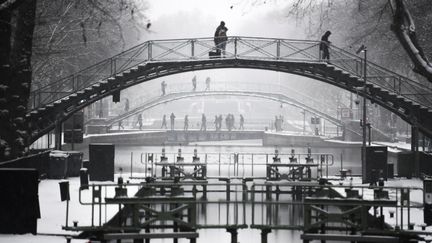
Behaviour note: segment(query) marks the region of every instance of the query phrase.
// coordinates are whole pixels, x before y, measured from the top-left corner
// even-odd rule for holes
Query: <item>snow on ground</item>
[[[0,242],[27,243],[36,243],[43,242],[51,243],[66,242],[66,235],[76,235],[77,232],[66,231],[61,228],[65,225],[66,213],[66,201],[62,202],[60,198],[60,193],[59,182],[65,180],[56,180],[51,179],[47,180],[42,180],[39,185],[39,201],[41,214],[41,218],[38,220],[37,231],[39,235],[26,234],[24,235],[0,235]],[[68,178],[70,186],[69,217],[68,222],[69,226],[73,225],[73,221],[78,221],[79,226],[91,226],[91,206],[84,206],[79,203],[79,193],[80,181],[78,177]],[[102,207],[102,223],[111,218],[118,210],[117,206]],[[91,190],[84,190],[82,193],[82,202],[91,202]],[[111,187],[106,193],[102,192],[104,196],[113,196],[115,187]],[[137,186],[135,191],[130,191],[136,187],[131,187],[128,192],[129,196],[133,196],[138,188]],[[73,239],[72,242],[88,242],[88,240],[83,240]],[[94,182],[98,184],[111,184],[114,182]],[[99,223],[99,218],[95,215],[95,226]],[[98,216],[99,208],[95,206],[95,214]],[[125,182],[128,179],[124,176]]]

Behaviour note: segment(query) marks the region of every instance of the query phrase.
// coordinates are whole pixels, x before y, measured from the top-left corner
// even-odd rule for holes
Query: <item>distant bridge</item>
[[[267,38],[239,37],[229,37],[228,40],[225,58],[209,59],[208,52],[214,49],[213,38],[199,38],[168,40],[148,41],[141,44],[72,75],[31,92],[31,102],[27,116],[29,123],[30,143],[55,128],[56,124],[60,124],[75,112],[96,101],[132,86],[152,79],[184,72],[209,69],[232,68],[247,68],[269,70],[294,74],[318,80],[336,86],[363,96],[393,112],[399,116],[428,137],[432,137],[432,90],[422,84],[370,62],[367,63],[367,80],[366,89],[361,89],[364,85],[363,72],[364,61],[359,57],[333,46],[331,50],[331,64],[319,60],[319,41],[277,39]]]
[[[290,105],[304,110],[308,112],[324,119],[340,127],[342,126],[342,122],[338,119],[325,113],[325,111],[322,111],[314,107],[311,107],[292,98],[282,94],[274,93],[261,92],[249,91],[238,91],[229,90],[225,91],[198,91],[184,92],[172,93],[152,99],[133,109],[123,113],[109,120],[105,123],[109,126],[112,126],[120,121],[154,107],[159,105],[178,100],[183,99],[204,96],[242,96],[258,98],[270,100],[281,103]]]

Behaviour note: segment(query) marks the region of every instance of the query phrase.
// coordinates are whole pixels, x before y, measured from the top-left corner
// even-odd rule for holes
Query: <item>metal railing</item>
[[[201,163],[206,165],[208,172],[206,178],[210,179],[225,178],[245,178],[266,179],[266,167],[271,164],[283,165],[291,163],[293,157],[297,164],[313,166],[317,169],[315,176],[328,176],[330,167],[335,165],[335,159],[333,154],[319,153],[298,153],[294,154],[280,153],[276,154],[272,153],[200,153],[196,156],[200,159],[197,164]],[[165,157],[167,160],[166,164],[177,165],[179,153],[154,153],[146,152],[140,154],[140,163],[144,168],[144,177],[162,175],[161,170],[156,164],[161,163],[161,158]],[[180,163],[186,162],[193,163],[194,153],[182,153],[180,157],[185,158]],[[130,176],[133,178],[140,178],[133,175],[134,171],[133,165],[133,161],[131,158],[130,167]],[[275,164],[274,160],[275,156],[279,159]],[[342,161],[339,162],[342,166]]]
[[[209,59],[208,53],[215,49],[213,38],[194,38],[192,39],[179,39],[147,41],[130,49],[73,74],[39,88],[31,91],[30,98],[29,110],[33,110],[56,101],[91,86],[96,83],[105,81],[109,78],[135,67],[150,62],[183,61],[200,61]],[[317,63],[321,62],[319,54],[319,41],[281,39],[246,37],[236,37],[228,37],[225,53],[225,59],[245,59],[269,61],[275,61],[309,63]],[[432,109],[432,94],[431,89],[415,81],[384,68],[368,61],[368,82],[385,90],[401,95],[405,98],[411,100]],[[330,64],[360,79],[362,74],[363,59],[332,45],[331,52],[332,59]]]

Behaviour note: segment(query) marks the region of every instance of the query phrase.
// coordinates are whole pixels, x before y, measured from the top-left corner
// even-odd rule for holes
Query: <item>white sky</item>
[[[221,20],[225,21],[229,36],[241,36],[298,39],[305,39],[306,37],[302,27],[292,18],[287,17],[287,8],[290,0],[146,0],[148,8],[144,14],[151,21],[150,33],[146,32],[142,33],[140,42],[148,40],[193,38],[206,37],[213,37],[215,31]],[[197,75],[198,86],[203,85],[206,77],[211,77],[213,83],[230,81],[234,82],[243,80],[266,82],[297,82],[304,83],[310,79],[294,75],[262,70],[228,69],[214,69],[208,70],[189,72],[158,78],[140,85],[144,89],[151,89],[158,90],[162,81],[167,81],[169,93],[173,90],[176,81],[191,80],[193,76]]]
[[[225,21],[229,30],[228,35],[235,36],[264,36],[269,37],[300,38],[304,38],[304,34],[298,30],[295,21],[288,19],[284,10],[289,1],[275,0],[262,0],[258,1],[254,0],[148,0],[149,7],[146,13],[152,24],[150,34],[145,34],[147,39],[185,38],[186,37],[211,37],[221,20]]]

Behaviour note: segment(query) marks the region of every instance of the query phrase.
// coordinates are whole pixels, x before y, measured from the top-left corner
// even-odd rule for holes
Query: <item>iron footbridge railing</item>
[[[213,38],[192,38],[190,39],[176,39],[147,41],[110,58],[104,60],[78,72],[36,89],[32,90],[30,96],[29,111],[31,111],[60,100],[74,93],[88,89],[93,85],[97,83],[107,82],[108,79],[127,71],[149,63],[196,61],[210,60],[208,53],[215,50]],[[364,63],[363,59],[335,46],[331,47],[331,59],[329,64],[320,59],[319,48],[319,41],[247,37],[234,36],[228,38],[226,49],[221,53],[226,60],[237,59],[282,62],[311,63],[322,63],[330,67],[336,68],[359,79],[363,77],[362,71]],[[400,95],[404,98],[415,102],[428,108],[432,108],[431,89],[418,82],[393,72],[369,61],[367,65],[368,75],[368,83],[383,90]]]

